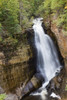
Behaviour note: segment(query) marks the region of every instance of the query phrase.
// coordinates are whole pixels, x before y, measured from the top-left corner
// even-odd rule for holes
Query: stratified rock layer
[[[66,71],[67,73],[67,37],[63,32],[63,30],[57,28],[55,24],[52,24],[51,27],[51,31],[55,34],[58,44],[61,54],[64,59]]]
[[[25,38],[21,36],[21,41],[20,39],[18,43],[20,43],[15,47],[14,48],[10,46],[9,46],[7,43],[5,47],[3,44],[1,49],[0,47],[1,51],[0,49],[0,86],[6,91],[4,92],[14,91],[16,88],[21,86],[21,85],[23,86],[27,83],[34,73],[34,68],[33,53],[29,43],[28,42],[27,38]]]
[[[62,100],[66,100],[67,96],[66,97],[67,91],[65,91],[66,86],[67,82],[66,84],[67,80],[67,33],[65,32],[64,31],[62,28],[57,27],[56,23],[52,23],[54,19],[55,21],[56,19],[57,18],[52,18],[51,24],[49,21],[48,23],[49,19],[48,21],[44,21],[45,24],[46,22],[47,28],[47,34],[49,34],[58,48],[56,49],[59,51],[59,55],[60,61],[62,65],[64,68],[63,67],[64,71],[63,74],[62,72],[63,77],[61,86],[59,90]],[[57,85],[57,87],[58,87],[58,86]]]

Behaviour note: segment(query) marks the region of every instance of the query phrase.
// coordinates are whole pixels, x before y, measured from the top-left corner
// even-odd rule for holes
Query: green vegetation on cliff
[[[3,37],[7,35],[7,40],[13,41],[14,44],[16,42],[17,44],[17,39],[15,35],[18,34],[22,33],[22,30],[24,33],[24,30],[30,27],[31,27],[32,23],[32,20],[36,17],[43,17],[45,19],[49,19],[51,23],[53,21],[53,22],[57,23],[56,24],[59,28],[63,28],[66,32],[67,30],[67,0],[58,0],[60,1],[56,0],[0,0],[0,42],[3,42],[4,38]],[[54,22],[52,19],[52,17],[56,17],[55,18]],[[15,38],[15,42],[14,40]]]
[[[0,42],[6,43],[4,42],[9,43],[10,41],[12,42],[13,40],[13,43],[17,43],[18,41],[16,37],[16,34],[19,34],[20,36],[20,33],[24,32],[25,29],[31,27],[33,18],[35,18],[33,17],[37,15],[35,13],[39,6],[43,0],[42,1],[40,0],[31,0],[33,1],[29,0],[0,0]],[[3,37],[6,37],[6,40],[4,40],[5,38]]]
[[[19,8],[19,4],[18,0],[0,0],[0,41],[5,42],[4,39],[4,35],[6,38],[6,43],[7,41],[7,40],[13,41],[13,42],[17,41],[14,37],[13,39],[13,34],[18,33],[21,31],[21,27],[20,27],[18,18],[19,14],[18,16]],[[9,39],[9,38],[10,38],[11,39]],[[14,39],[15,39],[15,40],[14,41]],[[10,41],[8,41],[8,42],[9,42]]]
[[[67,24],[67,10],[66,5],[67,7],[67,1],[65,0],[58,0],[60,1],[56,0],[45,0],[44,5],[45,13],[46,17],[49,16],[50,18],[54,16],[55,16],[55,22],[58,24],[56,25],[62,28],[64,28],[64,30],[67,30],[67,26],[66,28]]]
[[[18,0],[0,0],[0,22],[4,30],[5,30],[12,34],[13,33],[18,32],[19,23],[18,19],[19,5]]]
[[[37,9],[37,14],[38,14],[44,18],[44,19],[48,19],[51,21],[49,22],[55,22],[58,27],[61,28],[63,28],[66,32],[67,30],[67,0],[44,0],[41,5],[40,4],[38,11]],[[54,21],[53,21],[53,17],[54,17]]]
[[[66,92],[67,90],[67,85],[66,83],[65,90]]]

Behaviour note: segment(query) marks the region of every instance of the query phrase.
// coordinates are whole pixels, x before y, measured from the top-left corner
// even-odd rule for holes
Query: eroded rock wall
[[[51,17],[51,19],[47,18],[46,20],[44,20],[44,23],[46,27],[46,30],[49,35],[52,37],[53,36],[53,38],[52,38],[54,40],[54,43],[56,41],[58,46],[58,48],[60,52],[62,57],[63,57],[65,64],[66,72],[67,72],[67,33],[66,32],[64,32],[64,30],[61,28],[58,27],[57,24],[53,21],[56,20],[57,17],[56,16]],[[53,32],[51,33],[51,32]],[[51,36],[51,35],[53,35]],[[49,31],[50,30],[50,31]],[[55,38],[54,38],[55,37]]]
[[[27,37],[25,40],[22,38],[25,38],[21,36],[21,39],[23,39],[23,40],[19,40],[19,42],[18,46],[17,46],[14,48],[8,45],[7,44],[5,48],[4,45],[2,47],[0,51],[0,86],[6,91],[4,92],[14,91],[16,88],[21,86],[21,85],[23,86],[27,83],[34,73],[34,61],[33,54],[30,44],[28,42]]]
[[[66,72],[67,74],[67,36],[64,34],[62,29],[57,28],[55,24],[52,24],[51,27],[52,32],[55,34],[58,44],[61,54],[64,59]]]
[[[63,75],[63,77],[60,89],[59,88],[59,93],[62,99],[62,100],[66,100],[67,96],[66,97],[67,91],[66,92],[67,78],[67,33],[65,32],[64,31],[62,28],[57,27],[56,23],[53,23],[53,20],[56,20],[56,18],[52,18],[51,23],[50,23],[49,19],[46,21],[43,22],[46,23],[46,28],[47,34],[49,34],[52,38],[57,47],[58,52],[60,61],[63,66],[63,73],[62,72],[61,77]],[[57,89],[57,91],[58,91],[58,90]]]

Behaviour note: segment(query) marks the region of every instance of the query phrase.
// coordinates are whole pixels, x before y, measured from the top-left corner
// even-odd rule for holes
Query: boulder
[[[22,91],[22,97],[23,97],[29,94],[35,90],[42,86],[43,78],[39,73],[36,73],[27,84],[23,90]]]

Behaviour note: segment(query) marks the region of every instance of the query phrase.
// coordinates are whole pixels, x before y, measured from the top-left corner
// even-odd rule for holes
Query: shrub
[[[6,94],[0,94],[0,100],[4,100],[6,98]]]

